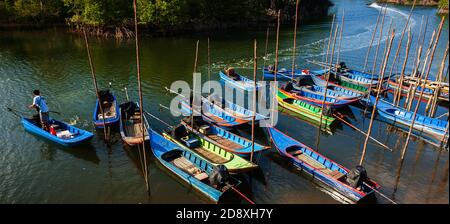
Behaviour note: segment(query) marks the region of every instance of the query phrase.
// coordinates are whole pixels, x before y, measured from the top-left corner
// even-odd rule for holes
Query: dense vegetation
[[[244,26],[273,18],[276,10],[281,9],[285,15],[285,20],[291,19],[295,8],[295,0],[137,0],[138,8],[138,19],[140,24],[149,27],[163,29],[195,29],[203,27],[213,27],[217,28],[237,25]],[[27,23],[63,23],[75,26],[103,27],[107,26],[120,27],[129,27],[133,17],[133,9],[132,0],[0,0],[0,23],[4,24]],[[321,18],[327,14],[328,8],[332,5],[329,0],[301,0],[300,9],[303,21],[315,18]]]

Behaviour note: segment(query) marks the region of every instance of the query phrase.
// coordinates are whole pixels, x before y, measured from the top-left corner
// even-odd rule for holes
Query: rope
[[[158,121],[159,121],[164,124],[170,128],[174,128],[172,127],[174,126],[170,125],[164,121],[160,119],[154,115],[153,115],[150,113],[146,111],[143,112],[145,113],[153,118]]]
[[[234,189],[234,191],[248,202],[251,204],[255,204],[256,203],[252,201],[252,200],[245,196],[245,195],[235,188],[233,186],[229,185],[229,188],[230,186],[233,191]]]

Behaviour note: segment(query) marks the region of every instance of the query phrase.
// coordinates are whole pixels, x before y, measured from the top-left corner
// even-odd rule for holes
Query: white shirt
[[[48,112],[48,108],[44,97],[40,96],[35,96],[33,99],[33,105],[37,106],[38,107],[40,112]]]

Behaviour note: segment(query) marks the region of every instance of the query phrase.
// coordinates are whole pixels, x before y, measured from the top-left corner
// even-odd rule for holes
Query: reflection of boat
[[[202,138],[193,132],[189,130],[182,124],[169,131],[163,133],[163,137],[175,143],[180,147],[185,150],[190,151],[198,155],[206,160],[210,163],[216,166],[219,165],[223,165],[232,173],[240,173],[249,171],[257,168],[258,166],[224,149],[205,138]]]
[[[145,133],[145,139],[148,140],[147,130],[142,128],[142,126],[139,106],[135,102],[131,101],[120,105],[120,132],[122,140],[127,144],[131,146],[138,144],[142,144],[143,140],[143,136],[142,129]]]
[[[150,140],[151,149],[156,158],[164,167],[174,174],[185,183],[191,186],[204,195],[216,203],[218,202],[222,195],[232,187],[237,186],[241,182],[231,176],[227,176],[227,173],[215,166],[213,164],[192,152],[184,149],[172,142],[166,139],[158,133],[149,128]],[[223,176],[222,181],[218,181],[215,177],[219,173]]]
[[[448,139],[448,133],[446,133],[446,129],[449,122],[435,118],[433,118],[418,114],[416,114],[415,120],[413,128],[415,134],[427,138],[432,138],[436,140],[440,141],[444,138],[444,134]],[[414,113],[406,110],[400,107],[398,107],[379,98],[377,105],[377,110],[378,114],[382,117],[389,123],[399,127],[407,131],[411,125]],[[370,96],[369,104],[373,105],[377,98]]]
[[[243,137],[237,135],[231,132],[212,124],[207,123],[202,120],[194,120],[194,129],[191,128],[191,124],[188,119],[188,121],[182,120],[181,123],[191,130],[197,135],[201,138],[218,146],[225,150],[241,156],[247,156],[251,154],[252,148],[252,141]],[[261,145],[256,143],[255,143],[254,149],[254,153],[258,153],[268,149],[271,147]]]
[[[25,129],[26,130],[32,133],[40,136],[45,138],[49,140],[65,146],[75,146],[84,143],[88,141],[93,137],[92,133],[75,127],[61,121],[56,120],[51,118],[49,120],[49,125],[55,129],[55,135],[53,135],[49,132],[42,129],[39,120],[31,119],[22,117],[21,121]]]
[[[327,115],[327,112],[322,115],[322,120],[321,117],[322,110],[320,107],[312,105],[307,103],[290,97],[283,92],[279,90],[277,96],[278,104],[283,107],[304,117],[312,121],[317,124],[320,124],[320,122],[325,126],[330,126],[336,119]],[[328,112],[332,112],[328,109],[327,110]]]
[[[322,155],[300,142],[286,135],[280,131],[274,128],[268,128],[269,134],[273,142],[279,153],[289,159],[293,164],[323,183],[338,193],[354,202],[357,202],[369,196],[374,194],[374,189],[380,188],[380,186],[369,178],[367,177],[364,169],[360,167],[353,170],[349,170],[341,165]]]
[[[102,103],[102,108],[105,115],[105,119],[103,119],[103,116],[100,109],[99,101],[97,98],[96,103],[96,104],[93,115],[93,120],[96,128],[103,128],[105,123],[106,127],[107,126],[113,125],[118,122],[120,118],[119,113],[119,107],[117,103],[116,97],[109,90],[105,90],[103,91],[99,91],[100,100]]]

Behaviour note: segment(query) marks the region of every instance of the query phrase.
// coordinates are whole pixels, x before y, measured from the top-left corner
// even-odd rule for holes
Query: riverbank
[[[426,6],[433,7],[437,6],[438,8],[438,13],[441,14],[448,14],[449,12],[449,1],[447,0],[417,0],[416,5],[419,6]],[[412,5],[414,2],[414,0],[378,0],[375,2],[381,3],[385,3],[401,5]]]
[[[168,1],[162,0],[157,2],[149,1],[138,1],[138,22],[142,33],[153,36],[182,34],[192,32],[209,32],[248,29],[259,29],[275,23],[277,11],[281,9],[283,25],[293,23],[295,16],[295,1],[282,1],[272,0],[268,1],[258,0],[239,1],[229,0],[213,3],[209,1],[186,1],[176,0]],[[106,37],[123,38],[133,38],[134,23],[132,6],[131,2],[117,1],[116,5],[109,4],[110,2],[99,0],[94,3],[82,1],[65,2],[61,5],[62,1],[55,0],[55,5],[43,5],[42,1],[32,0],[36,5],[21,5],[20,1],[0,2],[0,30],[23,29],[36,29],[57,26],[65,26],[75,33],[80,33],[86,30],[89,35]],[[328,10],[334,4],[329,0],[301,0],[299,7],[299,24],[306,23],[320,20],[328,16]]]

